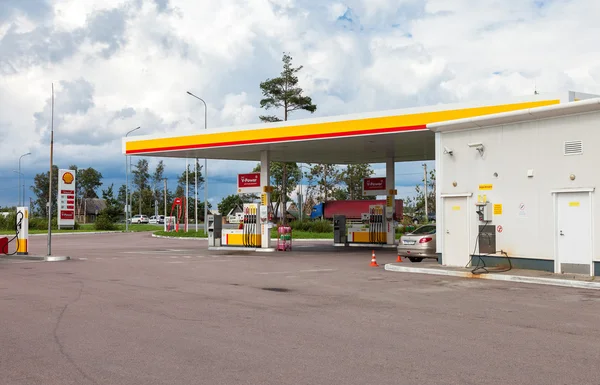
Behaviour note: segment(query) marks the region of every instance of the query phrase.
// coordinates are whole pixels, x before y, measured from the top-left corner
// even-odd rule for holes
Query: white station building
[[[568,102],[547,106],[429,124],[428,128],[436,133],[437,222],[437,247],[443,265],[460,266],[486,265],[491,266],[508,265],[507,255],[513,267],[543,270],[558,273],[600,275],[600,203],[597,198],[596,188],[600,186],[600,99],[594,95],[572,94]]]

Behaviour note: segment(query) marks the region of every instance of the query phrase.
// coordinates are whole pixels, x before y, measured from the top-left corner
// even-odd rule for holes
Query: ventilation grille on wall
[[[580,141],[568,141],[564,142],[564,155],[579,155],[583,154],[583,145],[582,141],[578,140]]]

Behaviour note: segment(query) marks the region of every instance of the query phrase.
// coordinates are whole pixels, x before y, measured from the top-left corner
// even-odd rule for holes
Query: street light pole
[[[128,205],[128,157],[126,153],[125,156],[125,169],[126,177],[125,204],[125,216],[126,232],[129,231],[128,220],[128,212],[129,214]],[[127,132],[126,137],[131,133],[141,128],[139,126],[134,129]]]
[[[208,231],[207,224],[207,200],[208,178],[207,164],[207,160],[205,157],[204,162],[205,185],[204,188],[204,231],[206,235]],[[204,104],[205,116],[204,118],[205,130],[207,130],[207,106],[205,101],[201,98],[188,91],[187,90],[187,94],[199,100]],[[196,193],[196,217],[197,215],[197,191]],[[196,179],[196,192],[197,190],[197,177]],[[196,232],[197,230],[197,224],[196,226]],[[197,163],[197,157],[196,160]]]
[[[19,179],[18,190],[22,189],[21,188],[21,160],[24,156],[31,155],[31,154],[29,151],[28,153],[21,155],[19,159],[19,168],[18,166]],[[18,203],[19,208],[21,205],[21,195],[19,192]],[[23,194],[24,196],[24,192],[23,190]],[[24,200],[23,203],[24,205]]]

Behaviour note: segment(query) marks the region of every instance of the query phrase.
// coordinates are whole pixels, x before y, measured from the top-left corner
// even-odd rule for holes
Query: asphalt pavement
[[[598,291],[383,271],[383,264],[395,261],[394,250],[375,250],[379,267],[370,267],[371,249],[337,249],[322,243],[295,242],[293,252],[261,253],[207,251],[205,240],[172,240],[152,238],[149,233],[63,236],[52,237],[53,255],[70,255],[74,260],[62,262],[0,261],[0,384],[145,384],[311,384],[599,384],[597,366],[600,361],[600,298]],[[46,237],[31,237],[30,252],[44,255],[46,251]]]

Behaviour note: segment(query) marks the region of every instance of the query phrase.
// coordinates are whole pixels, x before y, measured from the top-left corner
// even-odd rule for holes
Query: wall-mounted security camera
[[[478,142],[476,143],[469,143],[468,146],[472,148],[476,148],[480,155],[481,156],[483,156],[484,149],[484,145],[482,143]]]
[[[451,156],[453,155],[453,150],[449,149],[448,147],[444,146],[444,152],[442,153],[447,154]]]

